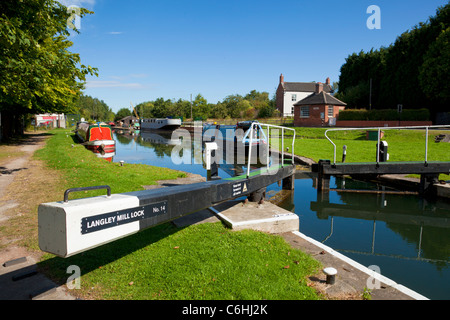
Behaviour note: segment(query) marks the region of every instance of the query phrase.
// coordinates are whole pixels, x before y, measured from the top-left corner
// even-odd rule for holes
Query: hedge
[[[363,121],[367,120],[372,121],[393,121],[397,120],[410,121],[430,121],[430,113],[428,109],[405,109],[400,113],[397,112],[397,110],[391,109],[367,110],[361,109],[359,110],[347,110],[339,112],[339,120],[358,120]]]

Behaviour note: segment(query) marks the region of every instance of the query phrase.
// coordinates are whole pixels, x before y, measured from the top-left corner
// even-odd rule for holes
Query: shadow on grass
[[[38,144],[42,137],[43,138],[49,137],[54,135],[53,133],[47,132],[36,132],[32,133],[25,133],[25,134],[13,137],[3,140],[0,144],[0,146],[19,146],[25,144]]]
[[[71,134],[71,137],[74,143],[77,144],[82,144],[82,142],[79,137],[75,134]]]
[[[119,259],[159,241],[183,229],[178,228],[169,222],[145,230],[135,234],[87,251],[68,258],[64,258],[53,256],[38,263],[38,270],[45,274],[59,285],[63,285],[72,274],[67,272],[68,267],[74,265],[79,267],[82,275],[87,274]]]

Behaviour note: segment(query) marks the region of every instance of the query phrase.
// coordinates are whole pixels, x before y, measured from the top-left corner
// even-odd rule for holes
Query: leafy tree
[[[192,104],[193,115],[194,119],[203,118],[201,119],[205,120],[209,117],[210,109],[209,111],[209,106],[206,99],[200,94],[198,94]]]
[[[218,102],[218,103],[214,105],[211,109],[211,117],[217,119],[224,119],[228,117],[228,113],[225,104]]]
[[[274,116],[274,111],[275,113],[276,107],[272,104],[267,104],[260,109],[259,109],[258,113],[258,117],[261,118],[268,118]]]
[[[436,41],[431,45],[424,58],[424,62],[420,69],[419,82],[420,80],[420,86],[425,94],[430,100],[434,101],[438,100],[450,102],[450,28],[445,29],[447,30],[442,31]]]
[[[339,91],[336,96],[347,103],[349,108],[367,108],[372,100],[372,107],[377,109],[396,108],[397,104],[403,104],[404,108],[419,108],[428,107],[433,112],[448,109],[449,99],[449,42],[448,30],[450,26],[450,3],[437,9],[436,14],[425,23],[420,23],[413,28],[401,34],[392,45],[367,52],[354,53],[348,56],[341,68],[341,74],[339,80]],[[372,78],[372,86],[369,85]],[[372,94],[370,99],[370,89]]]
[[[75,107],[79,110],[78,112],[86,119],[100,121],[110,121],[114,120],[114,114],[105,102],[102,100],[85,95],[80,95],[75,103]]]
[[[241,114],[242,110],[240,109],[241,105],[237,104],[244,99],[243,98],[243,97],[239,95],[229,95],[224,99],[222,103],[224,104],[227,110],[228,114],[231,118],[237,118],[241,117]]]
[[[137,105],[135,109],[141,117],[147,118],[154,117],[182,117],[185,119],[191,119],[191,106],[192,108],[192,114],[194,119],[201,119],[205,120],[210,117],[218,119],[231,118],[244,118],[253,119],[257,117],[268,117],[273,116],[275,108],[275,96],[270,100],[268,92],[260,92],[253,90],[244,96],[238,95],[229,95],[221,102],[214,104],[208,103],[206,99],[199,93],[192,102],[181,99],[177,101],[166,100],[163,98],[159,98],[153,101],[144,102]]]
[[[149,102],[144,102],[139,104],[135,106],[135,110],[136,110],[140,118],[152,118],[153,116],[152,109],[153,111],[154,106],[152,102],[148,101]]]
[[[128,116],[131,116],[131,111],[127,108],[122,108],[116,113],[115,117],[115,121],[117,121],[124,118]]]
[[[252,90],[251,92],[244,97],[244,99],[249,101],[254,108],[259,110],[267,104],[268,104],[269,100],[269,93],[267,92],[259,92],[255,90]]]
[[[369,106],[370,100],[370,82],[372,78],[372,97],[379,97],[379,83],[383,77],[386,48],[381,48],[380,50],[374,51],[373,49],[367,53],[362,51],[358,54],[354,53],[347,58],[345,63],[341,68],[341,74],[339,80],[339,90],[335,97],[346,102],[350,108],[360,108]],[[373,104],[377,106],[377,101],[373,100]]]
[[[255,110],[251,103],[248,100],[244,99],[237,102],[235,111],[237,116],[237,118],[242,118],[246,117],[253,118],[257,115],[255,115]]]
[[[173,108],[173,104],[171,100],[170,99],[164,100],[163,98],[159,98],[154,101],[152,111],[153,117],[160,118],[164,118],[170,116],[172,116]]]
[[[67,38],[70,34],[67,21],[71,14],[67,12],[67,8],[54,0],[2,0],[0,6],[0,109],[4,126],[3,136],[8,137],[21,131],[18,127],[9,126],[11,122],[20,123],[16,118],[28,113],[55,112],[68,112],[73,111],[74,103],[84,84],[86,75],[96,75],[97,69],[82,64],[79,55],[68,51],[72,44]],[[81,17],[92,12],[82,8],[80,12]]]
[[[187,118],[191,118],[191,105],[190,101],[179,99],[174,105],[175,113],[174,111],[174,116],[179,117],[181,117],[185,119]]]

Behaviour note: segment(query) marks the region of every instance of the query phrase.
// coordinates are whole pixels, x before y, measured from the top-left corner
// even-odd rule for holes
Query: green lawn
[[[397,162],[400,161],[424,161],[425,157],[425,130],[396,130],[382,129],[385,133],[383,140],[388,142],[388,152],[390,156],[389,161]],[[354,130],[356,131],[334,132],[329,132],[328,136],[336,145],[336,162],[342,162],[343,145],[347,146],[346,162],[363,162],[376,161],[376,147],[377,141],[370,141],[365,139],[365,130]],[[313,159],[317,162],[321,159],[328,159],[333,161],[333,145],[325,138],[324,134],[326,129],[318,128],[295,128],[298,139],[295,140],[295,154]],[[428,143],[428,161],[450,161],[450,143],[434,143],[434,137],[443,131],[430,131]],[[291,145],[292,139],[285,139],[285,145]],[[441,175],[441,179],[449,179],[450,175]]]
[[[79,266],[82,274],[79,293],[84,298],[132,300],[151,299],[173,300],[178,299],[200,300],[205,299],[245,300],[278,299],[288,299],[315,300],[320,298],[314,289],[306,285],[306,277],[318,271],[320,264],[314,259],[298,250],[294,249],[281,237],[255,231],[247,230],[237,232],[229,230],[220,223],[208,223],[188,227],[180,230],[169,224],[158,226],[112,243],[67,259],[51,258],[40,263],[40,268],[51,269],[53,274],[62,280],[67,279],[66,268],[71,265]]]
[[[99,158],[94,154],[86,149],[83,145],[79,144],[74,134],[68,130],[59,129],[51,131],[53,135],[48,141],[45,147],[39,150],[35,153],[35,157],[45,161],[49,168],[60,171],[64,176],[67,189],[72,188],[105,185],[109,185],[114,193],[121,193],[142,190],[144,185],[149,185],[156,184],[158,180],[175,179],[179,177],[186,177],[186,173],[169,169],[139,164],[125,164],[121,166],[117,163],[110,163],[103,159]],[[94,196],[105,193],[105,191],[94,191],[74,193],[70,195],[70,199],[90,196]]]

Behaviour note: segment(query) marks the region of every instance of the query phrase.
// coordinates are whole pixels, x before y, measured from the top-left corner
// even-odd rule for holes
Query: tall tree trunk
[[[24,115],[20,113],[15,113],[11,111],[7,110],[1,110],[1,121],[0,119],[1,126],[1,135],[0,140],[5,141],[10,139],[15,136],[22,135],[24,134],[24,125],[23,123]],[[13,107],[9,109],[14,109]]]

